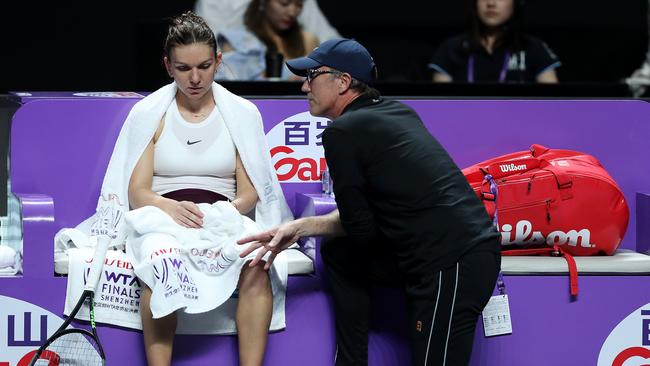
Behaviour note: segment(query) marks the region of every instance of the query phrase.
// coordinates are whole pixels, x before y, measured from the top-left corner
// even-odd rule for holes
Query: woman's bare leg
[[[252,267],[245,265],[240,276],[239,285],[239,298],[237,309],[236,321],[238,334],[240,366],[257,366],[262,365],[268,337],[268,333],[272,315],[273,301],[271,286],[268,272],[263,269],[264,261],[259,265]]]
[[[150,307],[151,289],[144,284],[142,291],[142,295],[140,305],[140,312],[142,320],[142,324],[147,361],[149,366],[167,366],[171,364],[172,350],[173,342],[176,329],[177,319],[176,313],[173,313],[163,318],[157,319],[153,319]]]

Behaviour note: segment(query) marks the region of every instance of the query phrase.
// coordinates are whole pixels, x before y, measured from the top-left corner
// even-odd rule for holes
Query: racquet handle
[[[100,276],[105,260],[108,247],[111,241],[111,237],[104,235],[98,235],[97,238],[97,244],[95,250],[93,261],[91,266],[89,275],[85,286],[85,290],[90,290],[94,292]]]

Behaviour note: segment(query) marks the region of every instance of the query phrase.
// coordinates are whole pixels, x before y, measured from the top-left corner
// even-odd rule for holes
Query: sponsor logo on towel
[[[156,262],[153,266],[154,276],[164,285],[164,297],[170,297],[182,291],[184,297],[188,299],[197,299],[198,290],[195,283],[191,277],[182,259],[175,257],[166,257]]]
[[[114,251],[110,250],[107,254],[98,286],[94,296],[95,306],[96,309],[108,309],[121,312],[127,314],[138,313],[142,288],[141,282],[135,275],[133,271],[133,265],[126,259],[124,254],[120,251]],[[93,260],[92,251],[87,253],[80,265],[79,272],[75,269],[73,272],[83,274],[83,285],[85,285],[90,272],[90,267]],[[79,286],[75,287],[79,292],[73,294],[72,299],[76,299],[81,293],[83,286]],[[71,270],[68,278],[77,278]]]

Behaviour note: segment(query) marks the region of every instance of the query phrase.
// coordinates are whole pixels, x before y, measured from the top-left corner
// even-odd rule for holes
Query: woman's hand
[[[201,228],[203,224],[203,220],[204,215],[195,203],[188,201],[175,201],[170,199],[164,210],[175,222],[182,226],[189,228]]]

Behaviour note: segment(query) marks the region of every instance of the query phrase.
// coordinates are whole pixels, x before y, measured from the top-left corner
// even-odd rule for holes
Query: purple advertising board
[[[93,212],[103,173],[122,122],[137,98],[44,95],[28,98],[13,118],[11,148],[12,190],[23,199],[24,271],[22,276],[0,279],[0,366],[22,365],[20,359],[62,319],[66,278],[53,276],[52,237],[59,228],[73,226]],[[527,149],[533,142],[555,148],[578,150],[596,156],[621,187],[630,208],[630,223],[621,247],[629,249],[648,248],[638,242],[636,226],[649,224],[636,222],[636,194],[650,191],[646,143],[650,138],[650,105],[640,100],[405,100],[420,115],[428,129],[442,144],[461,168],[498,155]],[[576,301],[569,298],[565,276],[506,276],[513,326],[513,335],[484,338],[480,325],[477,330],[472,365],[604,365],[650,358],[650,294],[646,291],[648,276],[580,276],[580,295]],[[291,207],[296,209],[296,195],[320,191],[320,171],[325,167],[319,137],[329,121],[308,115],[306,100],[254,100],[262,114],[272,159]],[[270,335],[265,365],[332,365],[335,351],[331,308],[324,281],[317,270],[313,276],[292,276],[288,284],[287,301],[287,329]],[[373,311],[370,344],[370,365],[404,365],[410,363],[405,326],[398,315],[405,306],[397,293],[378,289],[375,295],[384,304]],[[237,348],[234,336],[178,336],[175,344],[174,365],[237,364]],[[99,331],[109,355],[109,365],[144,364],[141,332],[101,325]]]
[[[630,209],[631,220],[620,248],[636,249],[636,223],[634,219],[637,192],[646,192],[650,190],[650,175],[635,170],[648,168],[647,155],[644,146],[650,138],[650,128],[646,116],[650,107],[647,102],[626,100],[617,101],[597,100],[582,101],[544,100],[527,101],[517,100],[465,101],[445,100],[405,100],[420,116],[430,132],[440,141],[460,168],[467,167],[487,159],[512,152],[528,150],[532,144],[540,144],[550,148],[576,150],[595,156],[618,184],[624,194]],[[322,150],[319,135],[327,121],[307,115],[304,102],[272,100],[256,101],[265,116],[265,124],[272,154],[281,171],[281,180],[286,183],[318,182],[311,174],[322,168]],[[304,124],[304,134],[300,135],[301,122]]]

